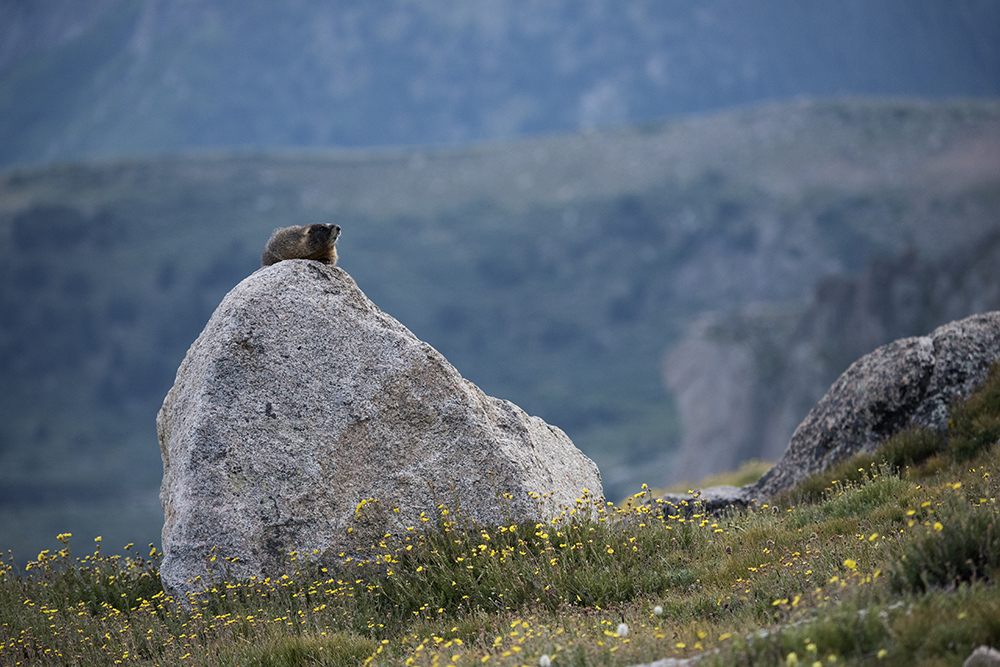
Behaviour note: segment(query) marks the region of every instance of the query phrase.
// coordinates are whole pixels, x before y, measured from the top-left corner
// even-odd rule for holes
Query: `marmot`
[[[337,254],[335,244],[342,228],[334,224],[311,224],[302,226],[291,226],[275,230],[266,245],[262,257],[262,266],[268,266],[287,259],[307,259],[319,261],[332,266],[336,264]]]

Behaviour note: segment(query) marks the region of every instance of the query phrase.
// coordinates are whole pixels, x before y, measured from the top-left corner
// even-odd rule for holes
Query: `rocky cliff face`
[[[932,261],[911,250],[894,257],[874,257],[856,279],[833,275],[819,282],[808,305],[756,307],[731,315],[702,318],[686,338],[667,355],[664,365],[664,381],[676,394],[684,425],[684,439],[673,474],[675,480],[696,480],[710,473],[736,468],[741,461],[755,457],[774,461],[783,454],[793,431],[838,375],[857,359],[888,342],[909,336],[922,335],[938,326],[971,314],[1000,309],[1000,234],[992,234]]]

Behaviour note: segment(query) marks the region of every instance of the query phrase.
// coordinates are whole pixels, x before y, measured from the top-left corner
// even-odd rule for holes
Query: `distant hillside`
[[[1000,95],[1000,4],[976,0],[840,0],[832,2],[709,0],[696,3],[602,0],[519,0],[349,3],[324,1],[217,0],[159,2],[140,0],[0,0],[0,166],[172,151],[199,147],[377,146],[493,140],[624,124],[799,96],[902,95],[939,98]]]
[[[788,103],[633,128],[451,150],[206,154],[14,169],[0,176],[0,547],[33,550],[37,536],[69,531],[155,540],[160,520],[156,491],[161,471],[153,420],[181,358],[225,293],[258,267],[262,244],[275,226],[329,220],[342,224],[341,264],[376,303],[442,352],[470,380],[565,430],[599,464],[611,499],[665,479],[681,434],[676,408],[659,375],[664,354],[705,312],[738,312],[752,303],[806,303],[818,281],[829,275],[855,276],[878,254],[892,256],[908,248],[931,263],[1000,229],[1000,102],[842,101]]]

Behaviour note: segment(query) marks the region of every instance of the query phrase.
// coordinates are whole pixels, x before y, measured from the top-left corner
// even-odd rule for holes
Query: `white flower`
[[[658,605],[656,605],[653,609],[653,614],[657,616],[662,615],[663,611],[663,610],[662,606]]]
[[[551,663],[551,659],[549,655],[543,654],[539,659],[539,663],[540,667],[550,667]]]
[[[629,630],[628,625],[624,623],[620,623],[617,628],[617,634],[622,637],[627,637]]]

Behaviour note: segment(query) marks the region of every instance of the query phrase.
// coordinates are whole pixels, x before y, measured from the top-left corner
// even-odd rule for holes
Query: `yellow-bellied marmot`
[[[262,266],[268,266],[287,259],[307,259],[319,261],[332,266],[336,264],[337,254],[335,244],[342,228],[334,224],[311,224],[302,226],[291,226],[275,230],[266,245],[262,257]]]

